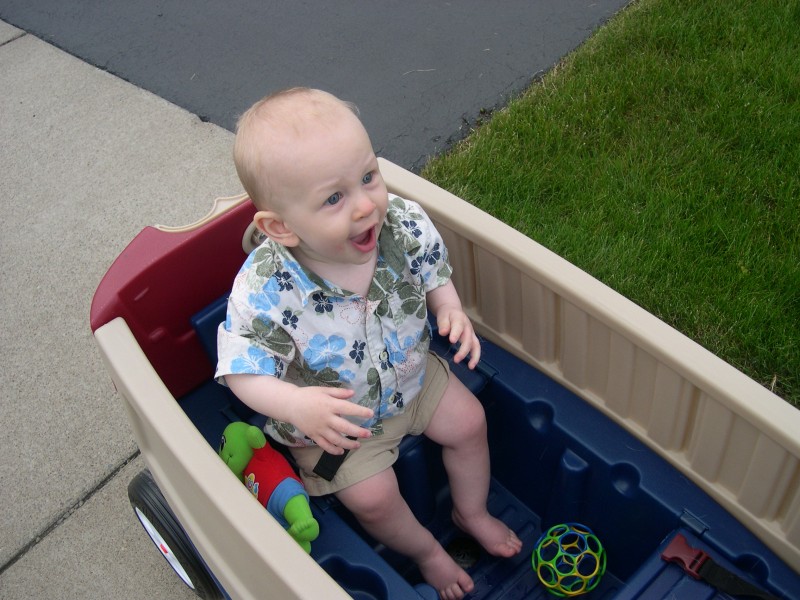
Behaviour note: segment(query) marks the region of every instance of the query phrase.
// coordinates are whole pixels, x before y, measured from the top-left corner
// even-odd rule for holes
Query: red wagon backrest
[[[91,307],[90,320],[92,332],[117,317],[124,318],[150,362],[173,395],[180,397],[210,377],[214,369],[199,341],[190,320],[193,315],[228,292],[234,278],[246,256],[242,247],[242,237],[255,211],[248,199],[243,198],[214,218],[201,220],[200,225],[171,231],[155,227],[147,227],[136,236],[113,263],[96,290]]]

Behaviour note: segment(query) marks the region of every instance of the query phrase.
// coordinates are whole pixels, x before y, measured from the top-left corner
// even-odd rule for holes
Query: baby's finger
[[[470,360],[468,363],[468,368],[472,370],[476,367],[480,359],[481,353],[481,347],[480,342],[477,336],[473,336],[474,338],[474,343],[471,349],[471,355]]]
[[[471,370],[476,366],[480,358],[481,351],[479,339],[473,333],[468,339],[463,341],[457,352],[454,356],[454,362],[458,363],[469,355],[471,357],[468,366]]]
[[[372,409],[347,401],[340,402],[337,402],[335,406],[335,412],[341,416],[350,416],[358,418],[367,419],[371,418],[374,413]]]
[[[325,387],[324,390],[327,394],[334,398],[341,399],[347,399],[353,396],[355,392],[351,389],[347,388]]]
[[[352,450],[356,449],[360,447],[360,443],[356,440],[351,437],[340,435],[338,439],[334,442],[334,446],[342,451],[347,450]]]
[[[440,335],[445,336],[450,333],[450,321],[448,317],[444,316],[437,319],[437,323],[438,331]]]
[[[371,430],[353,423],[346,419],[342,418],[340,422],[337,424],[338,430],[342,436],[348,437],[352,439],[366,438],[372,435]],[[346,444],[345,447],[351,446],[350,444]],[[337,440],[331,440],[335,442]]]
[[[448,338],[451,344],[458,342],[462,335],[464,331],[464,326],[462,322],[456,320],[453,324],[449,334]]]
[[[471,348],[469,343],[465,341],[466,342],[462,342],[454,356],[453,359],[455,363],[459,363],[470,354],[470,350]]]
[[[334,436],[334,441],[331,441],[323,437],[318,438],[315,441],[320,448],[326,452],[330,454],[339,455],[344,452],[346,448],[342,445],[336,445],[340,444],[339,439],[344,440],[348,439],[340,436],[338,438]],[[352,449],[351,447],[346,449]]]

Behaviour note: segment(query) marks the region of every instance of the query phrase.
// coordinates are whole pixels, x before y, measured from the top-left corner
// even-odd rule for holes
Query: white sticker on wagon
[[[135,511],[142,525],[153,542],[169,563],[173,569],[192,590],[196,589],[188,574],[172,551],[169,546],[147,517],[142,512],[138,507],[135,507]]]

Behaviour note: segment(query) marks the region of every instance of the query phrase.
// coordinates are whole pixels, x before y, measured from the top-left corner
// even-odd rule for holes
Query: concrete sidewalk
[[[230,160],[232,134],[132,85],[88,65],[0,21],[0,185],[4,214],[0,227],[1,309],[6,325],[0,329],[0,351],[2,355],[0,419],[7,431],[0,442],[0,541],[0,598],[194,598],[155,550],[131,512],[126,493],[127,483],[143,466],[124,413],[101,361],[89,328],[89,303],[100,279],[120,250],[145,226],[157,223],[177,225],[192,222],[207,212],[216,196],[237,194],[241,190]]]

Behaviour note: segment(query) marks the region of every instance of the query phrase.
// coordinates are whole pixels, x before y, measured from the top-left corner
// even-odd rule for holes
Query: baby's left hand
[[[451,344],[460,343],[460,347],[454,357],[454,362],[458,363],[469,355],[470,359],[466,366],[473,370],[479,361],[481,353],[480,342],[468,317],[463,310],[454,307],[442,306],[437,313],[437,323],[440,335],[447,336]]]

